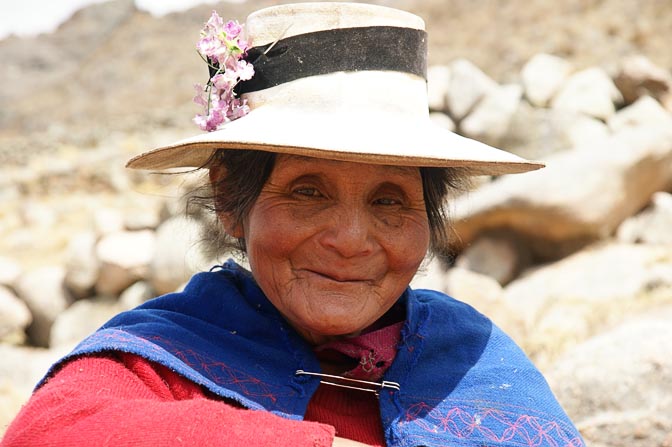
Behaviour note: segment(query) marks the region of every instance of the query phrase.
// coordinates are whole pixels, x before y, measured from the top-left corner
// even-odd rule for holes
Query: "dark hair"
[[[245,255],[245,240],[233,238],[226,233],[216,217],[218,213],[228,213],[231,217],[234,225],[241,224],[251,209],[275,166],[276,154],[271,152],[251,150],[217,150],[205,166],[211,168],[215,166],[223,169],[224,173],[215,184],[209,184],[200,188],[188,198],[188,206],[197,205],[211,212],[213,218],[204,228],[203,240],[205,253],[213,258],[227,251],[235,251]],[[448,254],[450,250],[450,221],[446,206],[449,196],[466,190],[468,177],[462,168],[420,167],[420,171],[430,233],[430,250],[432,254]]]

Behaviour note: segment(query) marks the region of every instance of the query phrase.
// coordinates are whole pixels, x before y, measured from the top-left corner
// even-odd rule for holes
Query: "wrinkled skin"
[[[430,233],[423,195],[421,175],[418,168],[374,165],[286,155],[279,155],[272,173],[243,223],[233,227],[226,216],[219,217],[232,236],[245,238],[248,256],[253,276],[269,299],[293,327],[310,343],[319,344],[342,336],[356,334],[379,319],[395,302],[403,292],[416,272],[428,249]]]

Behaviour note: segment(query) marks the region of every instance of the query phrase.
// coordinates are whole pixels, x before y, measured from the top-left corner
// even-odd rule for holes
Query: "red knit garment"
[[[377,397],[372,393],[362,391],[345,389],[327,385],[321,385],[310,401],[304,420],[323,423],[334,427],[338,436],[350,439],[373,446],[381,447],[386,446],[385,442]]]
[[[326,447],[332,445],[335,431],[332,426],[320,423],[285,419],[267,412],[242,409],[206,393],[201,387],[161,366],[134,355],[118,353],[99,357],[84,357],[68,363],[32,396],[9,427],[0,443],[2,447],[17,447],[38,446],[42,447],[101,446],[131,447],[184,446],[202,447],[215,446],[230,447],[243,445],[247,447],[285,446]]]
[[[246,410],[212,396],[199,386],[166,368],[134,355],[119,353],[100,357],[83,357],[67,364],[31,397],[6,432],[0,446],[46,446],[51,447],[81,445],[150,446],[241,446],[251,447],[280,446],[300,446],[319,447],[332,445],[334,434],[375,446],[384,446],[377,400],[374,394],[321,385],[310,402],[304,422],[285,419],[266,412]]]

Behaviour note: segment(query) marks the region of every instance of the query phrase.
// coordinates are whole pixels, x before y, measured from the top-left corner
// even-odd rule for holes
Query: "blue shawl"
[[[584,447],[583,440],[556,400],[543,377],[511,339],[486,318],[471,307],[436,291],[409,289],[399,298],[405,306],[407,315],[396,357],[383,379],[401,384],[399,390],[384,389],[379,396],[381,415],[388,446],[493,446]],[[68,359],[109,351],[120,351],[135,354],[165,366],[221,397],[234,400],[246,408],[270,412],[291,419],[302,419],[309,401],[319,384],[319,378],[295,374],[297,370],[319,372],[320,366],[311,348],[286,322],[257,286],[249,272],[230,261],[215,271],[195,275],[183,291],[158,297],[133,310],[119,314],[83,342],[52,368],[51,373]]]

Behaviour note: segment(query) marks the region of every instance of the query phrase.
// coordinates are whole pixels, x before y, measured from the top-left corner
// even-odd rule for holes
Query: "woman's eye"
[[[398,205],[402,202],[401,201],[395,198],[378,198],[380,199],[376,199],[374,203],[378,205],[390,206],[394,205]]]
[[[303,196],[314,197],[320,197],[321,195],[317,189],[316,188],[306,187],[301,187],[293,190],[293,193],[296,194]]]

